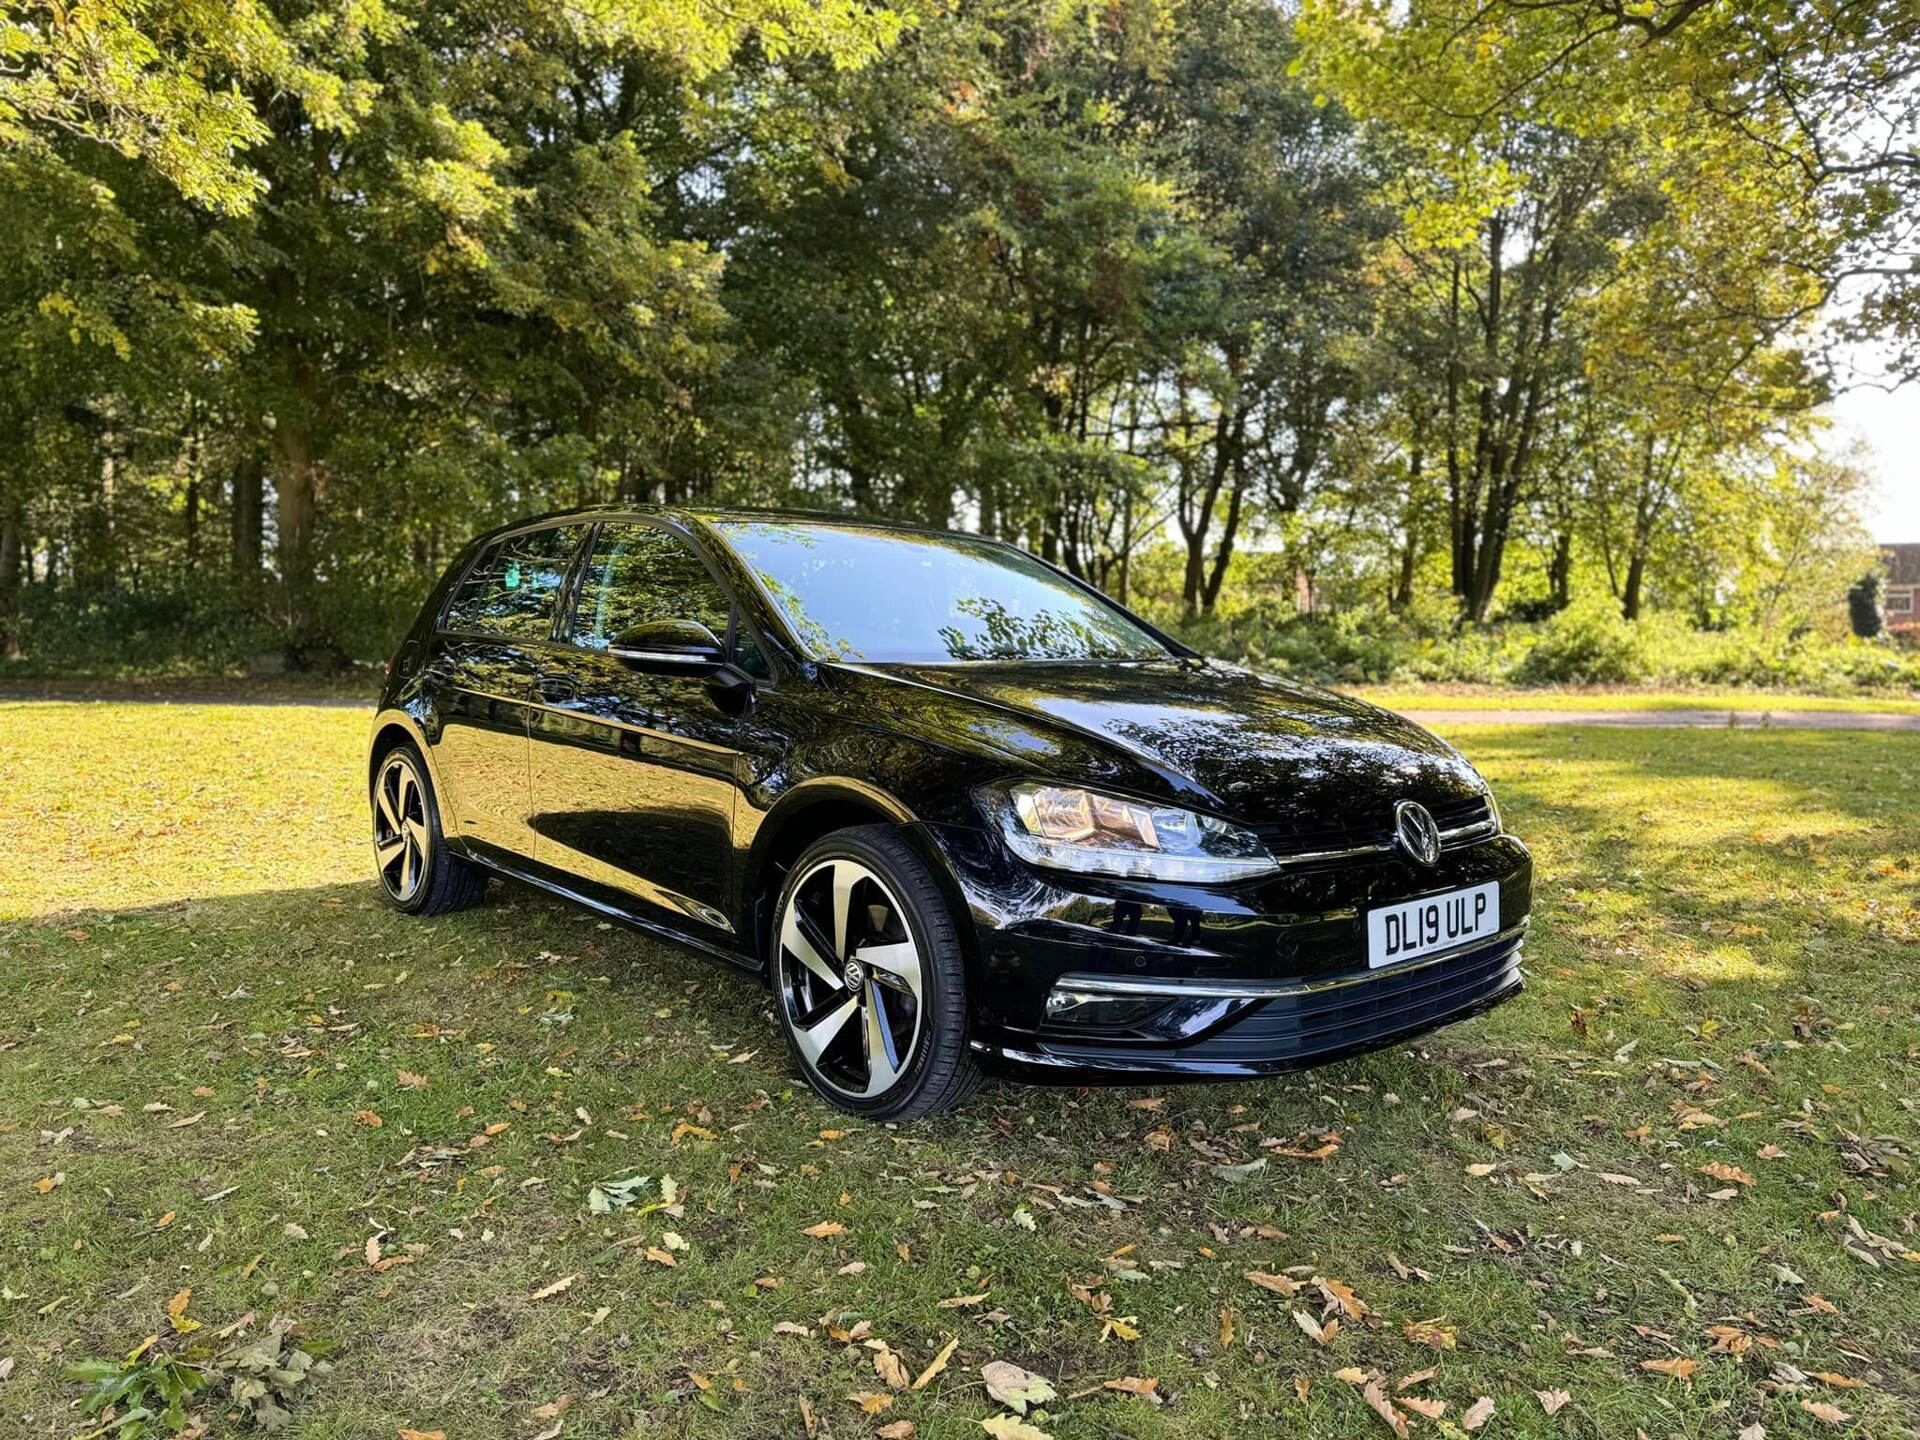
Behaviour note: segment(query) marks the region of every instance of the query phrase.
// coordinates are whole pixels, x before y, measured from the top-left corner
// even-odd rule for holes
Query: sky
[[[1873,538],[1881,543],[1920,542],[1920,385],[1919,381],[1893,391],[1864,386],[1845,391],[1832,406],[1837,449],[1855,436],[1865,445],[1878,485],[1864,517]],[[1880,370],[1871,355],[1855,356],[1854,372],[1872,374]]]

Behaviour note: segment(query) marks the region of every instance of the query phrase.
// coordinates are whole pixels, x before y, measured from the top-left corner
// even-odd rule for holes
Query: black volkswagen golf
[[[1205,659],[1075,579],[1011,546],[973,536],[777,512],[611,508],[554,514],[479,537],[450,568],[389,664],[367,767],[377,872],[394,905],[424,915],[473,904],[489,871],[528,882],[761,976],[805,1079],[831,1103],[868,1118],[903,1119],[957,1106],[989,1065],[1032,1078],[1161,1080],[1263,1076],[1367,1050],[1482,1011],[1519,991],[1532,866],[1478,774],[1453,748],[1415,725],[1361,702]]]

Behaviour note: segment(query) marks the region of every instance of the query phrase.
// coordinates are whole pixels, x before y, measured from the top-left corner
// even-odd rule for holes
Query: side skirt
[[[542,871],[507,860],[499,854],[465,846],[463,858],[487,870],[568,901],[610,921],[689,950],[720,963],[731,970],[751,975],[765,983],[764,966],[756,959],[724,945],[694,936],[665,924],[644,917],[567,884]]]

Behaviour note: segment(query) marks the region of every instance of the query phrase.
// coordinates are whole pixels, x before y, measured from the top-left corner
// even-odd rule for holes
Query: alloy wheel
[[[425,788],[415,766],[404,752],[395,752],[383,764],[374,787],[374,846],[377,866],[384,885],[395,899],[403,904],[413,900],[424,885],[431,853],[431,835],[427,821]]]
[[[923,960],[897,898],[878,874],[856,860],[824,859],[808,869],[792,887],[778,926],[778,993],[795,1046],[815,1076],[838,1093],[857,1098],[874,1098],[892,1088],[913,1056],[921,1028],[925,974]]]

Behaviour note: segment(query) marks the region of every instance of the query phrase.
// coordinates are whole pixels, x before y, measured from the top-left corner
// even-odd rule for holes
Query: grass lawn
[[[1788,691],[1707,687],[1658,690],[1627,687],[1531,688],[1497,685],[1435,684],[1337,687],[1390,709],[1602,711],[1627,710],[1702,710],[1756,712],[1813,711],[1902,714],[1920,713],[1920,696],[1902,693],[1854,693],[1842,696],[1826,696]]]
[[[793,1082],[762,991],[699,960],[513,888],[463,916],[418,922],[388,912],[369,878],[359,780],[365,713],[321,707],[0,705],[0,1358],[0,1434],[70,1436],[83,1430],[62,1365],[140,1344],[190,1354],[244,1314],[296,1316],[335,1365],[295,1412],[300,1440],[392,1440],[400,1426],[457,1439],[690,1435],[973,1436],[997,1413],[979,1367],[1006,1360],[1048,1377],[1060,1395],[1027,1421],[1053,1437],[1392,1436],[1349,1374],[1445,1416],[1412,1415],[1411,1434],[1449,1439],[1480,1395],[1496,1407],[1479,1436],[1675,1437],[1913,1435],[1920,1412],[1920,1276],[1913,1167],[1920,1152],[1920,734],[1475,729],[1468,740],[1540,870],[1528,994],[1480,1021],[1285,1083],[1088,1092],[990,1085],[963,1114],[889,1130],[842,1119]],[[652,1178],[631,1207],[592,1214],[589,1187],[632,1172]],[[212,1402],[208,1434],[240,1433]],[[1156,1380],[1144,1398],[1107,1384]]]

